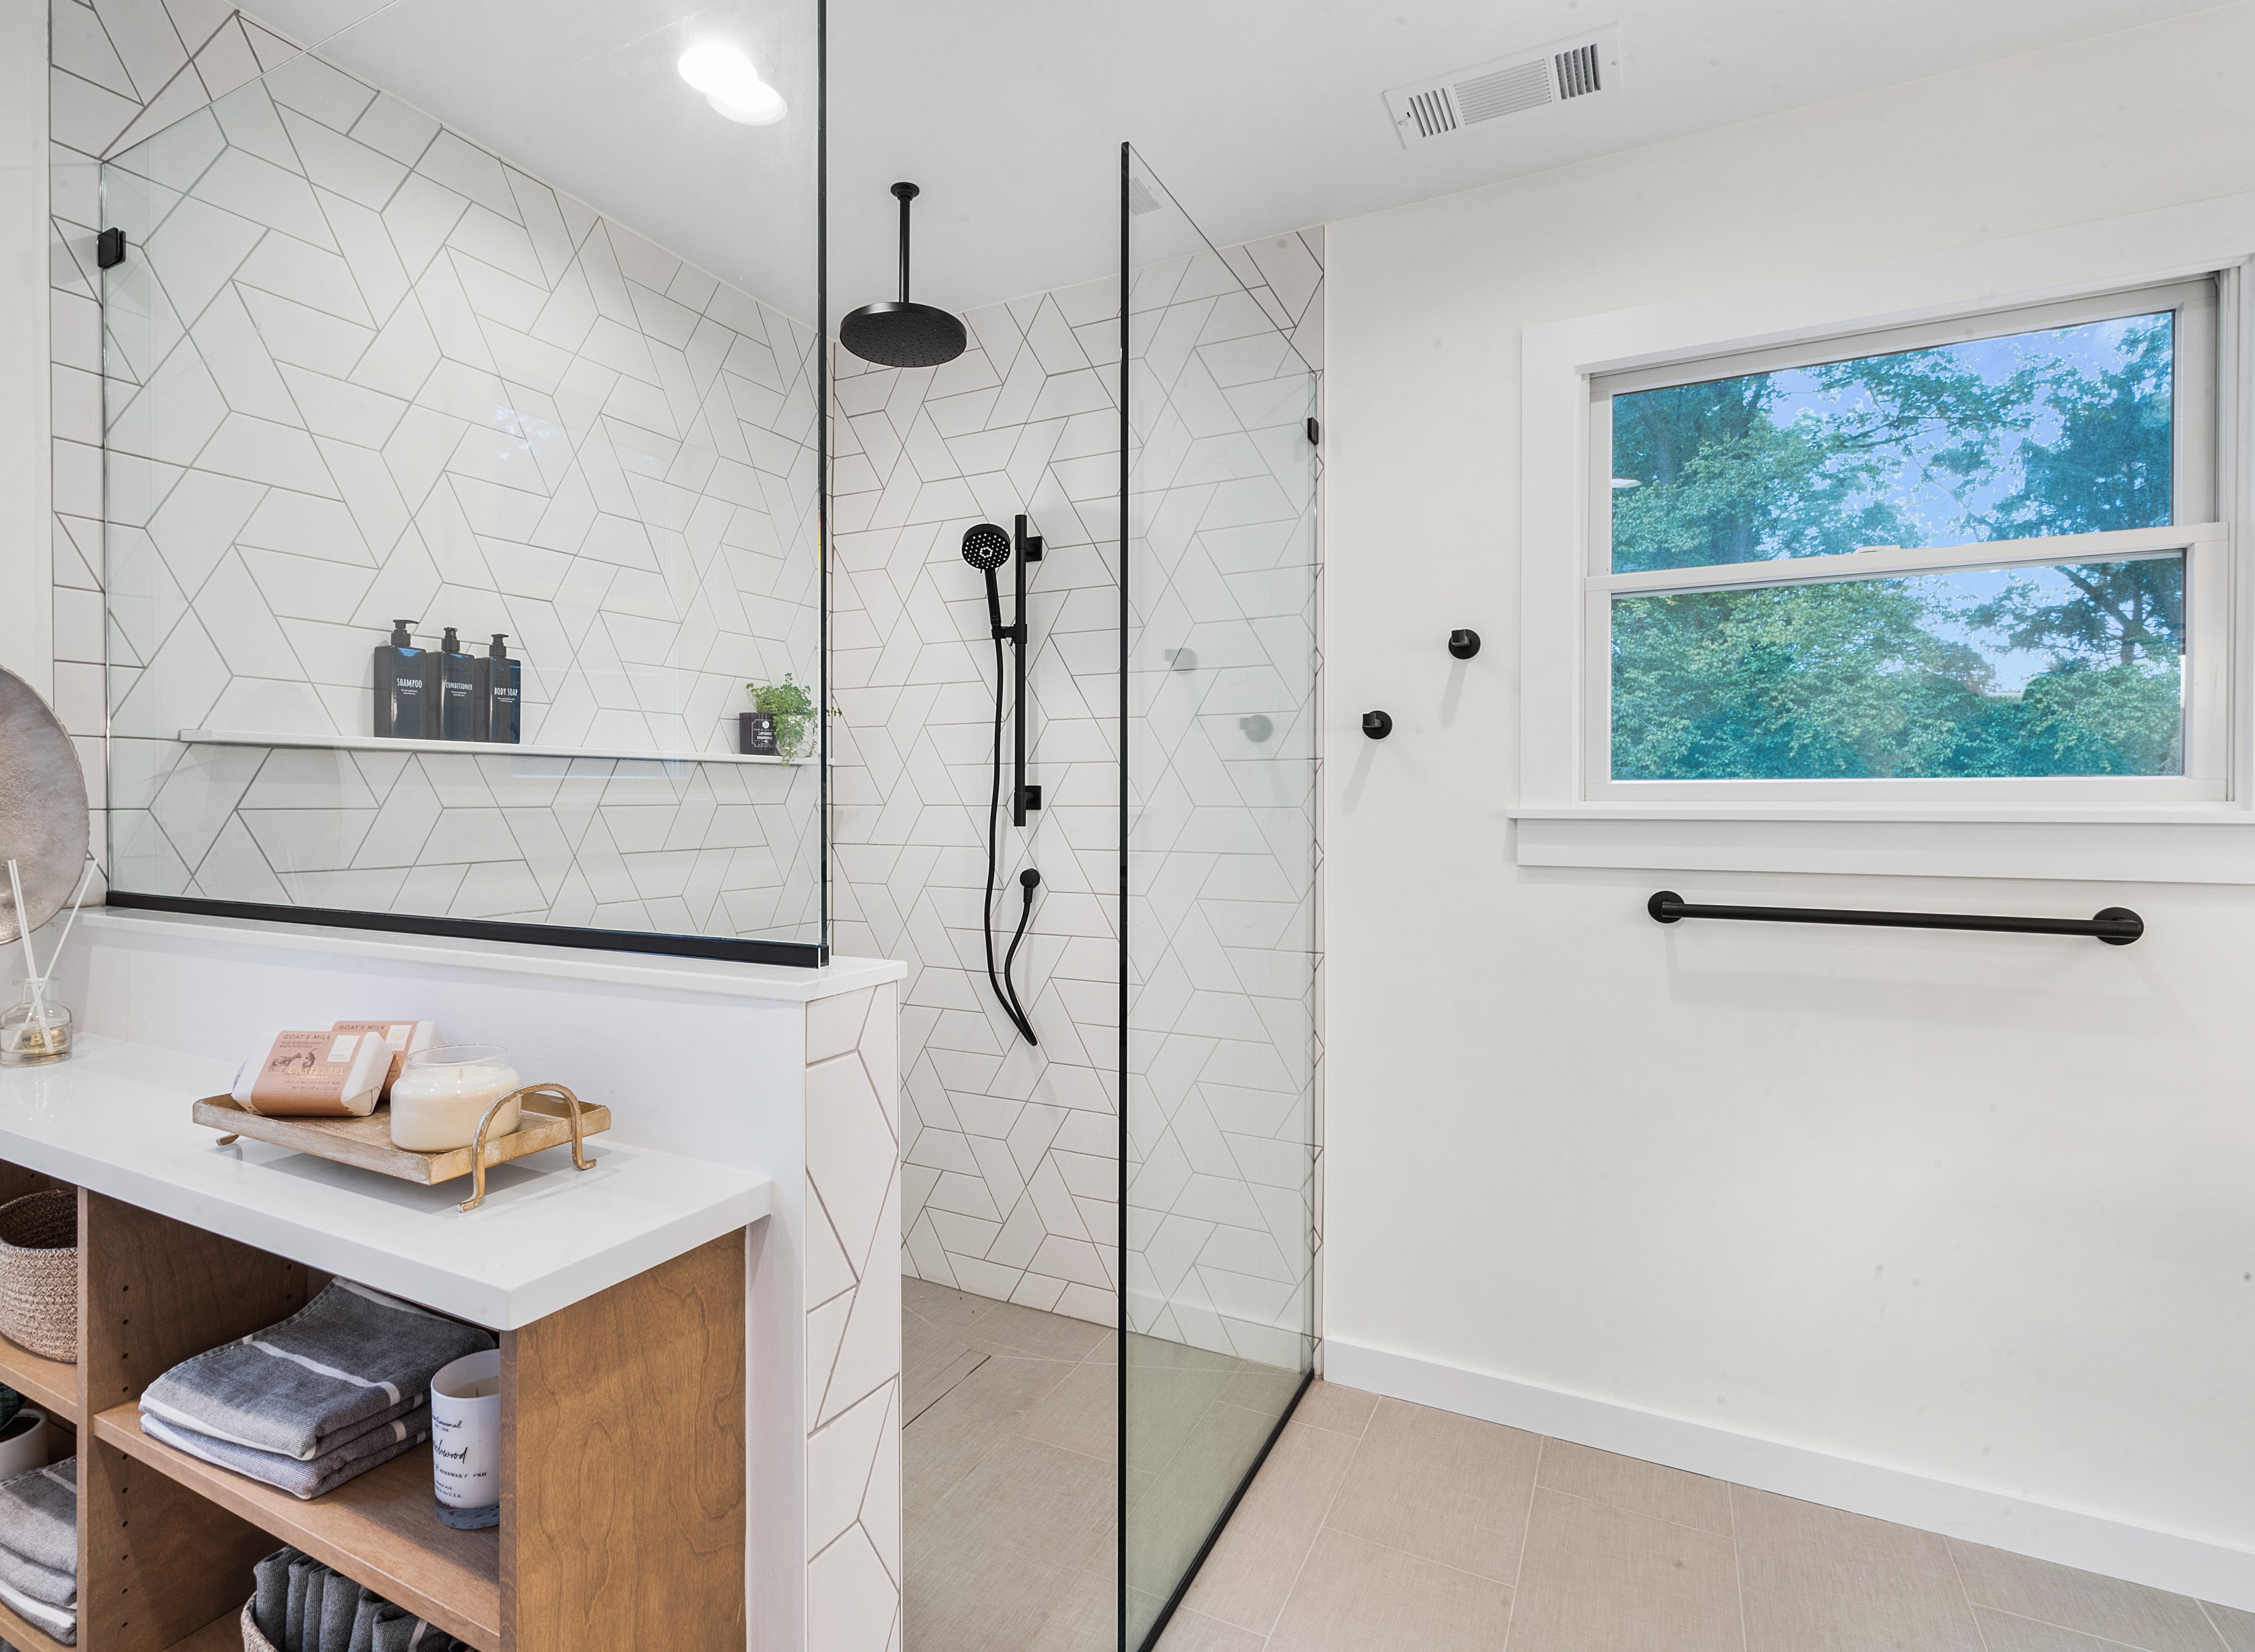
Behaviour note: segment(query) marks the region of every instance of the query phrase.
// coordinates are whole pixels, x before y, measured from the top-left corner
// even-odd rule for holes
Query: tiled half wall
[[[746,682],[812,681],[819,639],[813,332],[313,56],[297,57],[109,159],[102,209],[134,249],[106,284],[112,876],[123,887],[217,899],[802,941],[817,939],[819,789],[812,767],[631,760],[619,752],[728,752]],[[450,624],[473,646],[502,631],[524,664],[524,743],[605,752],[580,757],[417,755],[177,743],[183,728],[357,737],[369,732],[371,649],[404,616],[426,645]]]
[[[842,712],[833,732],[833,942],[841,951],[907,960],[902,1015],[904,1270],[915,1277],[1055,1312],[1115,1323],[1119,1285],[1117,782],[1119,696],[1117,283],[1098,282],[973,312],[966,354],[936,370],[875,369],[836,354],[832,698]],[[1029,1050],[993,1004],[978,916],[984,882],[994,664],[980,577],[959,556],[963,529],[982,519],[1006,526],[1022,510],[1048,544],[1031,578],[1029,727],[1046,807],[1019,833],[1003,809],[995,917],[1007,946],[1022,866],[1041,871],[1043,889],[1016,972],[1042,1046]],[[1321,233],[1311,231],[1231,248],[1223,256],[1246,291],[1312,363],[1321,364]],[[1257,1214],[1247,1236],[1270,1242]]]

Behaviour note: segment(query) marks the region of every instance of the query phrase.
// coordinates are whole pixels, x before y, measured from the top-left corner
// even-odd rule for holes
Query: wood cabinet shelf
[[[201,1629],[174,1644],[165,1652],[242,1652],[242,1642],[239,1611],[217,1619]]]
[[[79,1396],[79,1374],[76,1365],[44,1357],[0,1337],[0,1382],[23,1394],[29,1402],[53,1417],[59,1417],[76,1425],[81,1423],[83,1415]]]
[[[438,1519],[427,1444],[307,1502],[176,1450],[144,1432],[137,1402],[150,1382],[186,1358],[270,1326],[305,1306],[332,1277],[319,1269],[83,1186],[79,1198],[79,1360],[51,1362],[0,1340],[0,1378],[48,1410],[60,1432],[53,1457],[78,1459],[78,1652],[235,1652],[255,1562],[286,1543],[482,1652],[608,1652],[661,1622],[669,1652],[740,1652],[745,1643],[744,1231],[728,1232],[514,1328],[501,1328],[502,1433],[498,1499],[509,1514],[501,1530],[455,1531]],[[23,1652],[63,1652],[59,1642],[0,1604],[0,1636]],[[54,1183],[23,1166],[0,1161],[0,1200]]]
[[[316,1558],[485,1652],[499,1652],[501,1642],[499,1544],[497,1531],[456,1531],[439,1523],[434,1510],[431,1453],[427,1446],[408,1452],[316,1500],[306,1502],[200,1460],[144,1433],[137,1404],[116,1407],[94,1419],[95,1438],[119,1449],[262,1530]]]

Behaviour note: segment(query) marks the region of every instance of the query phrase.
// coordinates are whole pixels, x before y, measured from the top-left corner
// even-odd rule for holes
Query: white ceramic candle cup
[[[408,1151],[434,1152],[468,1146],[474,1142],[481,1119],[493,1102],[522,1085],[502,1046],[445,1046],[410,1053],[391,1092],[391,1136],[394,1144]],[[517,1128],[522,1105],[512,1101],[496,1117],[488,1139],[509,1133]]]
[[[53,1432],[42,1410],[28,1405],[24,1406],[0,1433],[0,1480],[48,1464]]]
[[[430,1396],[434,1490],[439,1503],[456,1509],[480,1509],[498,1506],[500,1482],[500,1352],[494,1350],[464,1356],[442,1368],[433,1377]]]

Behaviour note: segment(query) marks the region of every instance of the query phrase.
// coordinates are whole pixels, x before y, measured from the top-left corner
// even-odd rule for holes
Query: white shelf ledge
[[[811,763],[811,758],[790,759],[720,752],[645,751],[613,747],[590,747],[244,731],[189,729],[179,731],[179,738],[187,744],[366,751],[481,754],[577,759],[611,759],[656,761],[792,766]]]

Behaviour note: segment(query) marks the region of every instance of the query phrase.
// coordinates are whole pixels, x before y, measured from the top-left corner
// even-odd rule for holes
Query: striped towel
[[[314,1499],[405,1452],[430,1438],[430,1415],[427,1404],[403,1416],[380,1421],[308,1461],[270,1452],[173,1425],[157,1415],[144,1411],[142,1421],[145,1434],[208,1462],[274,1487],[302,1500]]]
[[[74,1644],[76,1631],[76,1480],[75,1459],[27,1471],[0,1482],[0,1600],[65,1644]]]
[[[425,1406],[430,1381],[437,1370],[454,1359],[495,1347],[491,1334],[340,1278],[291,1319],[183,1362],[152,1382],[139,1401],[146,1422],[309,1464],[382,1423],[404,1418]]]

